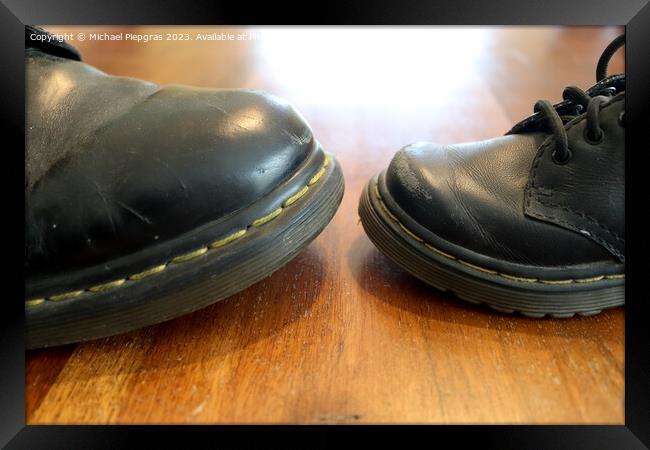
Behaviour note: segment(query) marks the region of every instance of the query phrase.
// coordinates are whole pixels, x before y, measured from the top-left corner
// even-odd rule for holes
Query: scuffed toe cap
[[[419,142],[407,146],[398,151],[392,160],[385,174],[386,187],[392,197],[406,213],[425,226],[434,227],[438,229],[454,226],[455,209],[459,205],[453,198],[448,183],[450,177],[449,166],[445,147],[436,144],[424,142]],[[432,212],[436,220],[432,221]]]
[[[532,134],[505,136],[485,141],[448,146],[429,143],[416,143],[403,148],[395,156],[384,174],[384,186],[390,199],[388,203],[398,206],[397,215],[404,214],[431,233],[435,239],[449,250],[471,251],[475,254],[519,264],[553,266],[585,263],[610,257],[603,250],[588,239],[565,229],[527,217],[524,213],[524,194],[534,156],[546,136]]]

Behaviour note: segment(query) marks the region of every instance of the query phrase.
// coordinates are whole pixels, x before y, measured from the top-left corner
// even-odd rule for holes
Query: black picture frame
[[[650,47],[650,6],[647,0],[545,0],[510,0],[498,2],[467,0],[393,2],[384,0],[310,3],[301,7],[294,3],[267,2],[257,5],[241,2],[162,0],[126,1],[89,0],[0,0],[0,45],[3,49],[0,67],[2,91],[0,122],[3,128],[4,156],[3,198],[5,202],[3,283],[4,291],[0,348],[0,445],[18,449],[129,448],[146,441],[146,447],[171,448],[177,443],[208,442],[210,446],[251,447],[254,437],[263,439],[267,447],[276,440],[282,447],[331,446],[336,438],[347,439],[351,432],[387,442],[388,433],[405,430],[417,434],[427,443],[452,442],[455,448],[470,443],[480,444],[482,448],[517,449],[637,449],[650,447],[650,347],[647,300],[643,291],[644,257],[649,251],[643,228],[647,220],[644,216],[646,200],[643,157],[647,156],[648,139],[641,140],[648,122]],[[615,426],[588,425],[508,426],[358,427],[253,427],[254,433],[247,427],[201,426],[25,426],[24,386],[25,382],[24,319],[24,285],[20,283],[19,265],[11,262],[22,258],[20,239],[6,236],[22,236],[19,205],[8,200],[19,199],[20,170],[15,170],[24,154],[17,149],[24,143],[24,24],[162,24],[173,23],[227,25],[288,24],[393,25],[626,25],[626,76],[630,94],[627,99],[626,126],[628,151],[626,158],[626,232],[633,243],[627,250],[626,296],[625,425]],[[640,188],[632,188],[633,181],[639,182]]]

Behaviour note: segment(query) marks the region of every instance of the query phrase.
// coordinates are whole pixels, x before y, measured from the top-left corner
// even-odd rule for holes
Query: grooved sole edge
[[[484,304],[497,311],[507,313],[518,312],[528,317],[541,318],[547,315],[556,318],[567,318],[577,314],[586,316],[598,314],[604,309],[624,305],[624,280],[607,280],[593,284],[593,288],[586,289],[584,284],[576,287],[569,285],[562,286],[556,285],[530,287],[530,283],[498,282],[494,276],[480,272],[473,275],[470,267],[460,267],[458,262],[435,256],[428,252],[424,243],[413,238],[408,231],[396,224],[380,206],[381,199],[377,198],[374,179],[367,184],[362,193],[359,205],[359,213],[362,224],[368,236],[380,251],[409,273],[428,284],[442,291],[450,291],[462,300],[475,304]]]
[[[50,303],[46,306],[40,305],[26,310],[26,340],[28,349],[60,345],[111,336],[166,321],[205,307],[232,295],[267,277],[288,262],[321,233],[333,217],[342,199],[344,188],[343,176],[336,160],[331,157],[331,162],[322,175],[322,179],[300,198],[294,200],[286,212],[238,240],[223,247],[223,251],[211,253],[180,264],[172,270],[144,279],[130,286],[93,294],[92,299],[75,299]]]

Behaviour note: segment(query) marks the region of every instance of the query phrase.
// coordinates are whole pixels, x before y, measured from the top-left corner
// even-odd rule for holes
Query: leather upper
[[[558,267],[601,261],[614,260],[609,251],[598,243],[568,227],[530,217],[525,214],[526,189],[531,178],[531,169],[542,144],[552,139],[545,131],[508,135],[485,141],[448,146],[429,143],[418,143],[407,146],[397,153],[385,173],[386,187],[390,195],[403,211],[420,224],[442,239],[482,255],[517,264]],[[612,216],[622,217],[622,210],[610,191],[622,189],[620,177],[606,172],[595,182],[593,170],[621,157],[620,143],[614,148],[595,154],[585,147],[576,148],[574,161],[560,167],[539,167],[534,179],[547,189],[553,190],[559,179],[558,196],[568,202],[577,199],[595,204],[603,202],[610,207]],[[583,166],[595,163],[589,158],[603,158],[584,173]],[[575,144],[581,137],[570,133],[570,143]],[[617,185],[607,187],[607,182]]]
[[[625,108],[625,92],[621,92],[601,108],[599,115],[599,121],[603,134],[602,142],[594,143],[585,138],[586,128],[586,115],[579,118],[566,126],[572,156],[568,164],[558,165],[552,159],[554,141],[550,139],[541,147],[533,162],[526,192],[525,207],[526,214],[578,232],[603,246],[621,261],[625,262],[625,228],[624,211],[625,189],[624,183],[625,171],[625,131],[619,119]]]
[[[296,111],[278,98],[260,92],[245,90],[222,90],[158,85],[134,79],[110,76],[81,62],[49,55],[30,48],[26,54],[26,264],[29,274],[45,274],[82,268],[128,254],[178,236],[209,221],[221,218],[255,202],[291,176],[315,152],[316,145],[309,127]]]

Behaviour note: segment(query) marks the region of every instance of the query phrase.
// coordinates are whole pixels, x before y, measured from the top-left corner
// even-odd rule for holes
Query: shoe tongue
[[[590,97],[594,97],[598,95],[603,94],[609,89],[614,88],[615,94],[625,91],[625,74],[616,74],[603,79],[587,90],[586,92]],[[547,129],[547,122],[546,118],[543,114],[537,113],[521,121],[514,126],[506,135],[545,130]],[[567,113],[573,109],[575,104],[568,100],[564,101],[554,105],[554,107],[560,116]]]
[[[48,54],[58,57],[81,61],[81,55],[77,49],[63,40],[59,40],[57,37],[46,31],[38,27],[26,25],[25,28],[25,49],[36,49]]]

